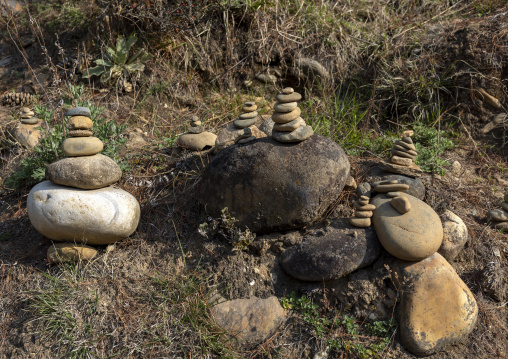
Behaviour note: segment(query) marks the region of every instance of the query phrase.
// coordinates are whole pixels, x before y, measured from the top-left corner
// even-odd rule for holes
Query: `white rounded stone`
[[[48,238],[59,241],[73,242],[100,245],[116,242],[129,236],[136,230],[140,216],[140,207],[138,201],[129,193],[121,189],[109,187],[93,190],[86,190],[68,187],[55,184],[50,181],[45,181],[35,186],[28,195],[27,204],[28,215],[32,224],[37,231]]]

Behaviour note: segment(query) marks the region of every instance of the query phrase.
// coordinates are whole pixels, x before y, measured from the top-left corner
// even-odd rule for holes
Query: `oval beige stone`
[[[103,147],[102,141],[96,137],[74,137],[65,139],[62,145],[62,150],[65,155],[71,157],[85,156],[89,156],[94,155],[102,151]]]
[[[397,196],[390,201],[391,204],[399,213],[404,214],[410,211],[411,210],[411,206],[410,202],[408,198],[404,196]]]
[[[349,223],[353,226],[361,228],[365,228],[370,226],[371,224],[371,218],[358,218],[354,217],[349,219]]]
[[[300,108],[297,107],[297,108],[290,112],[285,113],[279,112],[277,112],[273,113],[272,117],[272,121],[279,124],[282,124],[290,122],[300,117],[301,112]]]
[[[293,102],[283,103],[277,102],[274,106],[275,113],[276,112],[281,112],[285,113],[293,111],[296,107],[297,109],[297,102]]]
[[[426,258],[438,251],[443,239],[443,227],[440,219],[438,215],[432,208],[422,201],[406,193],[403,197],[408,199],[411,206],[411,210],[402,216],[390,203],[392,199],[385,195],[381,194],[373,198],[372,202],[376,207],[372,218],[373,224],[379,239],[384,248],[391,254],[397,258],[409,261],[418,261]]]
[[[58,263],[73,262],[86,261],[94,258],[98,253],[96,249],[92,247],[84,245],[66,242],[62,243],[56,243],[52,245],[48,248],[47,254],[47,258],[49,263]]]
[[[93,121],[88,117],[84,116],[73,116],[68,120],[67,124],[67,128],[70,130],[88,130],[92,129],[93,125]]]
[[[203,132],[199,134],[189,134],[191,133],[184,134],[178,139],[177,144],[182,147],[194,151],[201,151],[210,148],[214,147],[217,136],[210,132]]]
[[[303,120],[299,116],[298,118],[290,122],[282,124],[276,123],[274,124],[273,129],[274,130],[284,132],[290,132],[295,130],[302,125],[305,124]]]

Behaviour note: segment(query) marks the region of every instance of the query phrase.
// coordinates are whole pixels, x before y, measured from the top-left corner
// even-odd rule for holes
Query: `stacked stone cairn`
[[[487,214],[488,219],[493,223],[495,229],[499,230],[503,232],[508,232],[508,192],[505,193],[504,199],[501,205],[503,209],[497,209],[489,211]]]
[[[197,116],[193,116],[188,122],[188,127],[187,132],[181,135],[178,140],[177,144],[180,146],[193,151],[201,151],[213,148],[215,145],[216,135],[203,129],[202,123]]]
[[[410,186],[394,180],[372,183],[372,193],[377,194],[371,201],[375,208],[372,220],[378,239],[387,252],[399,259],[392,263],[392,277],[393,281],[402,294],[399,309],[399,321],[401,342],[405,348],[417,355],[429,355],[441,349],[445,346],[456,342],[473,330],[477,319],[478,309],[474,296],[449,263],[437,252],[442,244],[444,232],[440,217],[432,208],[422,201],[406,193]]]
[[[47,166],[46,171],[47,181],[38,184],[30,191],[27,201],[28,215],[33,226],[46,237],[58,242],[67,242],[51,246],[48,251],[48,260],[52,262],[91,259],[95,254],[95,250],[82,244],[100,245],[113,243],[129,236],[136,230],[140,215],[139,203],[132,195],[121,189],[110,186],[121,178],[122,172],[118,164],[110,158],[99,153],[104,148],[101,140],[92,136],[93,123],[88,108],[78,107],[68,111],[64,116],[70,116],[67,125],[70,137],[63,141],[62,150],[67,157],[59,160]]]
[[[312,127],[307,125],[304,120],[300,117],[301,111],[298,106],[297,101],[301,100],[301,95],[293,90],[293,88],[288,87],[278,94],[276,98],[277,101],[274,106],[274,114],[271,116],[274,123],[272,134],[273,139],[279,142],[288,143],[301,142],[311,137],[314,133]]]
[[[253,102],[245,102],[242,108],[242,112],[237,119],[235,119],[233,123],[236,128],[240,129],[244,129],[249,127],[255,125],[258,115],[257,109],[257,105]]]
[[[20,123],[16,127],[13,134],[15,139],[19,143],[24,147],[31,148],[35,147],[39,143],[39,139],[41,135],[41,131],[37,128],[41,119],[36,118],[34,111],[27,107],[23,107],[20,114],[21,118]]]
[[[35,117],[35,113],[31,109],[27,107],[23,107],[21,110],[21,118],[20,122],[23,124],[32,125],[38,124],[40,120],[39,119]]]
[[[381,167],[385,170],[389,172],[405,175],[418,175],[423,171],[414,163],[417,153],[416,148],[411,137],[415,133],[409,130],[403,132],[402,139],[395,142],[391,152],[390,162],[382,162]]]
[[[358,201],[354,201],[355,210],[354,217],[350,218],[349,223],[355,227],[364,228],[371,226],[371,218],[376,207],[369,203],[370,198],[363,195],[359,197]]]
[[[243,134],[238,137],[235,141],[235,143],[242,144],[244,144],[252,141],[256,139],[256,137],[252,135],[252,132],[250,128],[248,127],[243,129]]]

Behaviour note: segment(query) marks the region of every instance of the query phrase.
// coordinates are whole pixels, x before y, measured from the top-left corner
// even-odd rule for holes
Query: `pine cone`
[[[32,104],[34,101],[34,96],[28,93],[7,93],[1,96],[0,97],[0,104],[7,107],[26,106]]]

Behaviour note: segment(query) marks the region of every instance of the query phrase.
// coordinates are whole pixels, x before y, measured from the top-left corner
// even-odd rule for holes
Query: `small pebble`
[[[371,224],[371,219],[369,218],[354,218],[354,217],[349,219],[350,224],[356,227],[362,228],[369,227]]]

